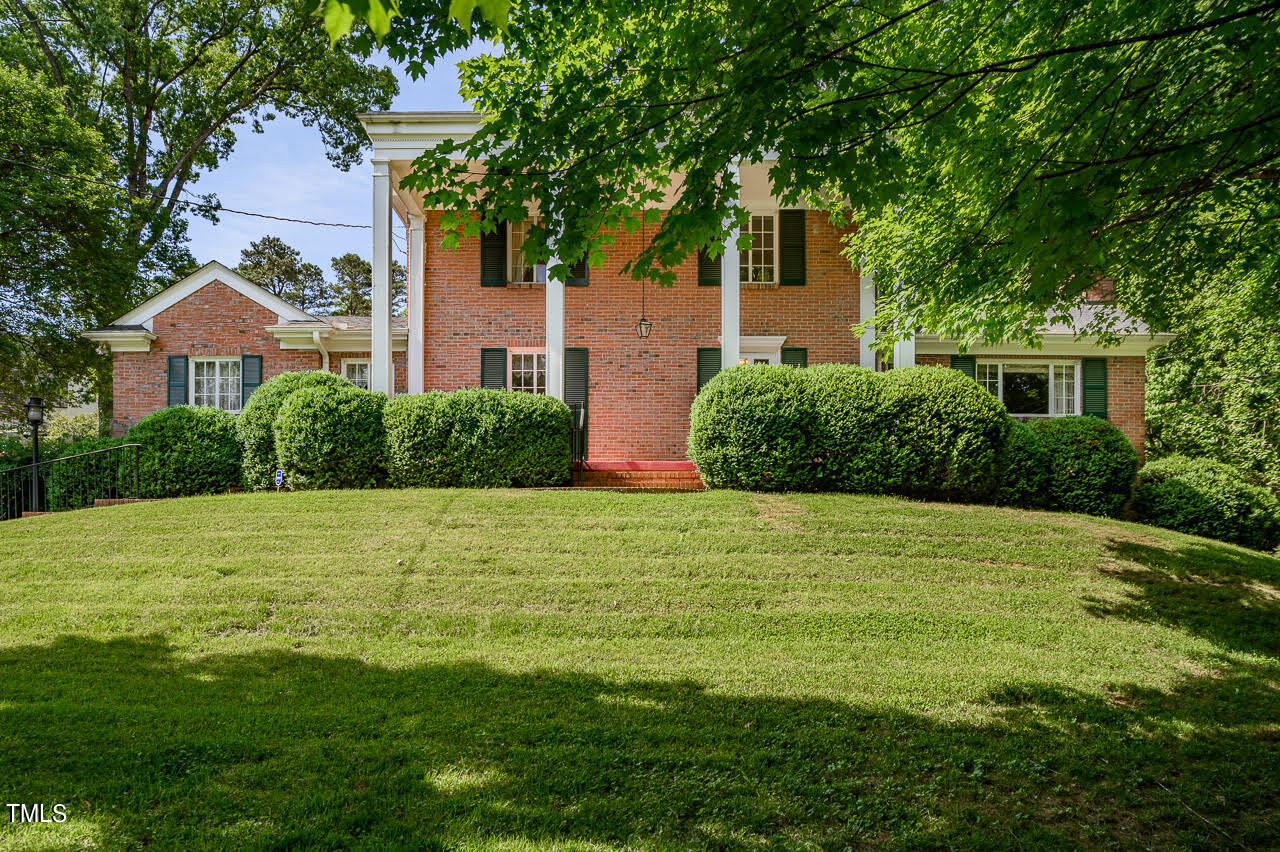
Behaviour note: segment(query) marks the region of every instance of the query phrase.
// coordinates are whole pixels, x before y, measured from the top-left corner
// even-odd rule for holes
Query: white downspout
[[[324,344],[323,339],[322,332],[316,329],[313,333],[313,340],[321,356],[321,369],[327,372],[330,368],[330,356]]]

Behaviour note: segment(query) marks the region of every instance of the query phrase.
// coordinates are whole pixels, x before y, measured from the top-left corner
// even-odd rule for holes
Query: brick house
[[[144,416],[168,405],[185,404],[209,405],[236,412],[261,381],[286,371],[327,369],[367,387],[370,367],[370,318],[311,315],[273,295],[218,262],[210,262],[108,325],[86,332],[84,336],[109,348],[113,356],[114,409],[111,434],[120,435]],[[404,317],[392,319],[392,352],[403,374],[407,330]]]
[[[383,113],[361,116],[373,145],[373,317],[313,317],[266,293],[219,264],[210,264],[110,325],[87,334],[115,352],[116,413],[121,429],[164,404],[188,401],[237,409],[257,381],[285,370],[325,368],[357,377],[374,390],[415,393],[480,386],[548,393],[585,409],[588,464],[600,470],[684,468],[689,408],[700,385],[721,369],[744,363],[812,364],[830,362],[883,366],[872,347],[874,331],[858,338],[851,329],[875,309],[874,283],[842,255],[842,232],[820,211],[782,207],[769,186],[766,163],[739,166],[740,203],[749,211],[753,250],[687,259],[671,289],[646,284],[643,311],[652,328],[643,340],[635,330],[641,315],[641,285],[621,272],[640,247],[640,234],[619,233],[600,268],[578,265],[565,282],[547,278],[545,266],[529,267],[519,249],[527,222],[506,222],[496,231],[445,250],[440,237],[441,211],[425,208],[419,194],[399,187],[418,154],[447,139],[461,139],[480,127],[471,113]],[[1114,421],[1141,452],[1144,435],[1143,397],[1145,353],[1169,338],[1141,328],[1107,350],[1067,326],[1046,328],[1040,350],[1013,345],[971,348],[962,356],[954,343],[924,334],[896,345],[891,363],[961,368],[1002,399],[1016,417],[1092,414]],[[391,226],[396,214],[408,233],[407,318],[392,317],[390,304]],[[226,379],[229,395],[211,397],[208,388]]]

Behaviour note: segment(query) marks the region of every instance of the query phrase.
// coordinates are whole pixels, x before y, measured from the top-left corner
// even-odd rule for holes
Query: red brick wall
[[[622,266],[639,251],[640,235],[620,233],[601,269],[591,268],[588,288],[566,287],[566,346],[589,349],[589,454],[592,459],[676,459],[685,458],[689,409],[696,391],[696,349],[720,345],[720,288],[698,286],[695,258],[683,265],[673,288],[645,287],[646,314],[653,323],[652,335],[642,342],[633,330],[641,311],[640,284],[621,274]],[[479,281],[479,240],[465,240],[455,252],[441,248],[438,237],[439,214],[431,214],[427,223],[424,387],[432,391],[478,386],[482,347],[544,347],[545,287],[481,287]],[[786,346],[807,347],[810,363],[829,361],[857,362],[858,343],[850,328],[859,321],[858,275],[839,253],[841,233],[822,214],[810,213],[807,219],[807,286],[742,291],[742,335],[787,335]]]
[[[111,434],[120,435],[144,416],[167,405],[167,355],[238,357],[245,354],[262,355],[264,379],[288,371],[319,369],[320,354],[312,351],[284,351],[265,328],[278,322],[276,314],[218,281],[214,281],[153,318],[152,331],[157,337],[148,353],[115,353],[113,360],[114,406]]]
[[[393,352],[392,358],[394,373],[393,381],[396,393],[407,393],[407,352]],[[370,352],[349,351],[347,352],[330,352],[330,371],[338,375],[342,375],[342,359],[370,359]]]
[[[1145,433],[1145,358],[1141,356],[1107,356],[1108,420],[1118,427],[1131,442],[1142,459],[1144,451]],[[998,360],[1038,360],[1077,361],[1078,357],[1029,354],[1010,356],[999,356]],[[916,359],[917,365],[950,367],[950,355],[919,355]]]

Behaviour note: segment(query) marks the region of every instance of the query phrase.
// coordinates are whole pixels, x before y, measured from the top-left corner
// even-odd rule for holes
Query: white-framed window
[[[977,382],[1003,402],[1011,415],[1019,417],[1042,417],[1080,415],[1081,391],[1081,372],[1079,362],[1065,361],[981,361],[976,364]]]
[[[537,222],[537,218],[531,218],[521,221],[508,223],[507,232],[508,273],[510,283],[546,283],[546,264],[530,264],[524,254],[523,247],[529,228]]]
[[[740,282],[745,283],[773,283],[777,281],[777,224],[778,218],[775,213],[752,213],[746,226],[742,230],[742,234],[751,236],[751,248],[740,251]]]
[[[190,358],[190,375],[191,401],[192,405],[219,408],[235,413],[241,410],[241,359],[237,358]]]
[[[515,350],[508,350],[508,386],[510,390],[537,393],[546,393],[546,356],[543,350]]]
[[[357,386],[367,390],[369,385],[370,359],[342,359],[342,376]]]

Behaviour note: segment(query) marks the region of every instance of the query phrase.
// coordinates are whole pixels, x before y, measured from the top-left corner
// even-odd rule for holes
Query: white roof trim
[[[342,329],[282,324],[265,327],[267,331],[278,341],[282,350],[297,350],[318,351],[322,347],[332,352],[367,352],[371,350],[371,331],[367,329]],[[398,352],[407,351],[408,329],[392,329],[391,335],[392,351]]]
[[[1097,336],[1086,336],[1081,338],[1069,333],[1047,333],[1040,336],[1041,348],[1033,348],[1016,344],[977,345],[968,347],[965,354],[980,357],[1019,355],[1052,355],[1109,357],[1128,356],[1144,356],[1148,351],[1171,341],[1176,335],[1164,333],[1123,336],[1118,344],[1110,346],[1101,346]],[[934,335],[920,335],[915,338],[916,354],[959,354],[959,345],[953,341],[940,339]]]
[[[213,281],[218,281],[273,312],[284,321],[303,321],[316,320],[313,316],[269,292],[217,261],[211,261],[129,312],[113,321],[110,325],[142,325],[150,322],[153,317],[183,300]]]
[[[100,329],[83,332],[82,336],[94,342],[106,345],[112,353],[121,352],[150,352],[151,345],[158,337],[149,331],[138,329]]]

